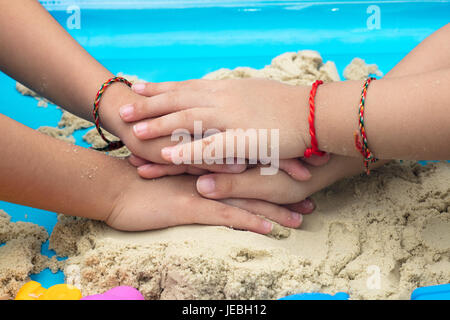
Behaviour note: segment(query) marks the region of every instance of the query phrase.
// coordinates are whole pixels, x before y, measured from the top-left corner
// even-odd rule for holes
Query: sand
[[[425,166],[409,162],[391,164],[367,176],[343,180],[313,196],[318,206],[314,214],[307,216],[301,229],[291,231],[288,237],[280,240],[249,232],[232,230],[224,227],[200,226],[182,226],[156,231],[133,233],[115,231],[98,222],[61,216],[50,238],[50,246],[60,254],[69,256],[66,265],[67,282],[80,285],[84,294],[98,293],[117,285],[128,285],[138,288],[147,299],[276,299],[288,294],[315,291],[329,293],[348,292],[352,299],[408,299],[412,291],[420,286],[448,283],[450,279],[450,164],[442,162]],[[380,272],[380,280],[376,281],[376,271]]]
[[[55,273],[62,266],[62,262],[56,260],[55,256],[50,259],[45,256],[40,254],[41,246],[48,238],[48,234],[43,227],[27,222],[11,222],[10,216],[2,210],[0,210],[0,244],[4,244],[0,249],[0,299],[13,299],[21,286],[30,280],[29,275],[37,273],[48,267]]]
[[[423,166],[413,162],[394,162],[365,176],[345,179],[313,195],[317,208],[313,215],[305,216],[302,228],[297,230],[278,227],[278,237],[271,237],[222,227],[191,225],[146,232],[124,232],[116,231],[99,222],[60,215],[50,239],[50,245],[60,256],[68,256],[64,268],[67,283],[79,286],[84,295],[100,293],[116,285],[129,285],[139,289],[147,299],[275,299],[288,294],[303,292],[349,293],[352,299],[408,299],[413,289],[423,286],[450,282],[450,164],[446,162],[433,163]],[[318,53],[304,50],[297,53],[287,53],[275,58],[270,65],[258,70],[247,68],[221,69],[204,77],[212,79],[251,77],[265,77],[293,84],[310,84],[315,80],[340,81],[334,62],[324,62]],[[346,79],[362,79],[371,73],[380,74],[375,65],[366,65],[361,59],[354,59],[344,72]],[[99,143],[92,132],[85,139],[92,143]]]

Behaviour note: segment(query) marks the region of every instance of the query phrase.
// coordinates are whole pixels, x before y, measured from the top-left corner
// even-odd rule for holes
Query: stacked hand
[[[164,217],[164,212],[182,212],[189,208],[190,213],[176,214],[177,218],[171,222],[163,221],[172,225],[183,223],[201,223],[229,225],[262,233],[269,232],[255,215],[262,215],[289,227],[299,227],[302,221],[301,214],[311,213],[314,209],[314,203],[308,197],[315,192],[346,176],[364,171],[361,159],[326,154],[322,157],[300,158],[309,144],[309,136],[307,123],[309,87],[284,85],[278,82],[258,79],[239,80],[194,80],[182,82],[150,83],[134,85],[133,90],[142,96],[133,103],[125,105],[120,109],[120,117],[128,125],[121,138],[132,152],[129,162],[136,167],[140,177],[150,179],[187,173],[199,178],[185,176],[164,178],[161,183],[162,198],[169,198],[168,194],[175,193],[175,199],[185,194],[192,195],[190,203],[181,202],[180,206],[170,202],[158,207],[165,208],[157,216]],[[202,148],[210,146],[211,139],[227,139],[224,133],[227,128],[234,129],[279,129],[279,171],[273,175],[260,175],[261,164],[250,166],[243,164],[191,164],[194,158],[182,158],[189,164],[173,165],[173,156],[198,146]],[[194,134],[194,121],[202,121],[203,129],[219,129],[217,134],[184,145],[180,149],[170,137],[173,131],[183,128]],[[245,157],[249,158],[251,146],[248,142],[245,146]],[[217,160],[217,157],[208,159],[203,153],[203,160]],[[204,198],[223,201],[215,203]],[[266,147],[271,150],[270,139]],[[112,216],[124,217],[123,213]],[[233,213],[215,214],[229,211]],[[238,207],[231,210],[230,205]]]

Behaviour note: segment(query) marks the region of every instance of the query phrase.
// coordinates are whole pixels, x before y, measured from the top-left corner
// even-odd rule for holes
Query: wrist
[[[115,83],[106,89],[101,99],[99,106],[100,123],[103,128],[118,137],[122,139],[126,136],[126,133],[130,131],[130,124],[125,123],[120,117],[119,111],[122,106],[126,104],[131,104],[143,99],[143,97],[133,92],[126,84],[120,83]]]
[[[110,184],[105,191],[105,200],[106,198],[105,207],[106,214],[103,215],[103,221],[110,225],[125,208],[123,206],[124,201],[130,194],[129,190],[131,189],[140,178],[137,174],[135,168],[130,165],[127,160],[112,158],[113,163],[110,164],[110,168],[108,170],[111,176],[114,176],[114,183]]]
[[[316,135],[319,150],[337,154],[356,157],[361,157],[354,143],[354,133],[358,131],[358,109],[361,87],[362,89],[362,81],[341,81],[343,82],[326,83],[320,86],[315,97],[315,121]]]
[[[294,129],[299,137],[304,146],[304,149],[311,148],[311,136],[309,130],[309,121],[308,121],[310,110],[309,102],[309,98],[311,86],[295,86],[296,93],[294,113],[296,116],[295,118]],[[304,155],[304,151],[305,150],[300,150],[297,156],[302,158]]]

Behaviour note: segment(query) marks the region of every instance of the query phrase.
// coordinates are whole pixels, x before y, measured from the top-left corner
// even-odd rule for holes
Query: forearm
[[[3,154],[0,160],[0,199],[6,201],[66,214],[87,217],[103,221],[109,214],[114,203],[122,188],[137,174],[125,161],[106,156],[96,152],[60,141],[35,131],[14,121],[0,114],[0,143]]]
[[[381,79],[371,83],[367,94],[365,106],[365,127],[370,148],[376,157],[383,159],[404,159],[441,160],[450,158],[450,118],[448,114],[450,107],[450,93],[447,89],[450,85],[450,68],[406,77]],[[358,132],[358,108],[363,81],[347,81],[327,84],[320,86],[316,96],[316,131],[320,149],[332,153],[350,156],[360,156],[359,151],[354,146],[354,133]]]
[[[0,5],[0,69],[56,104],[85,119],[92,121],[92,107],[95,96],[102,83],[113,75],[84,50],[51,16],[36,0],[18,0],[16,1],[2,1]],[[105,93],[100,105],[102,124],[108,130],[119,135],[115,127],[109,124],[111,116],[105,109],[118,107],[131,101],[134,95],[125,84],[115,83]]]
[[[438,70],[448,68],[450,67],[450,23],[449,23],[429,36],[418,45],[410,52],[390,71],[383,77],[385,78],[400,77]]]

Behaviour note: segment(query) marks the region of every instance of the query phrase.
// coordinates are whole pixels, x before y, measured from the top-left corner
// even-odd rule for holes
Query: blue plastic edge
[[[278,299],[280,300],[348,300],[350,296],[346,293],[342,292],[339,292],[334,295],[321,293],[303,293],[291,295]]]
[[[418,288],[413,291],[411,295],[411,300],[450,300],[450,284],[440,284],[442,285],[438,285],[423,287]]]
[[[411,295],[411,300],[450,300],[450,283],[446,284],[436,285],[432,286],[420,287],[414,290]],[[343,292],[339,292],[334,295],[321,293],[303,293],[295,294],[283,297],[278,300],[347,300],[351,297],[347,293]]]

